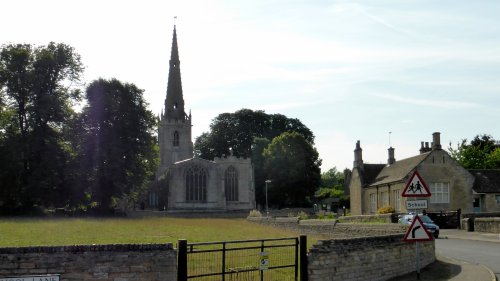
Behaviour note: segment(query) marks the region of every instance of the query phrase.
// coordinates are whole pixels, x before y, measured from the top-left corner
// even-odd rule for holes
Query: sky
[[[440,132],[442,148],[455,147],[463,139],[470,139],[479,134],[488,134],[500,139],[500,5],[497,0],[379,0],[375,1],[295,0],[161,0],[3,0],[0,12],[0,44],[19,43],[45,45],[51,41],[65,43],[75,48],[86,67],[83,82],[87,84],[98,78],[116,78],[124,82],[133,83],[143,90],[150,109],[157,115],[161,112],[165,99],[173,28],[176,24],[185,107],[193,114],[193,139],[209,129],[210,122],[219,114],[246,108],[281,114],[301,120],[315,134],[315,145],[323,161],[322,172],[334,167],[341,171],[352,166],[356,141],[360,140],[364,163],[387,163],[389,145],[394,147],[396,161],[418,154],[421,141],[432,142],[432,132]]]

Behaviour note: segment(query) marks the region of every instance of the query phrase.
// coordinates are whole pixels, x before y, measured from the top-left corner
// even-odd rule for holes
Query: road
[[[500,280],[500,243],[459,239],[436,239],[436,254],[472,263],[485,265],[491,269],[496,275],[498,280]]]

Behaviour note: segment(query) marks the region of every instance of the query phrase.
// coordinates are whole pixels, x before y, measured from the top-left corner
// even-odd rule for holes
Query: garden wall
[[[475,218],[474,221],[474,231],[482,232],[495,233],[500,233],[500,217],[495,217],[497,218]]]
[[[407,243],[402,241],[403,235],[390,235],[386,236],[358,238],[350,239],[336,239],[320,241],[311,248],[308,257],[308,280],[313,281],[348,280],[387,280],[414,271],[416,262],[415,251],[415,243]],[[435,245],[433,241],[419,243],[420,252],[421,268],[435,261]]]
[[[406,225],[390,223],[339,223],[335,220],[300,220],[297,218],[268,218],[264,217],[258,218],[249,218],[247,219],[250,221],[275,227],[283,228],[298,232],[298,233],[308,235],[306,234],[324,235],[333,238],[348,238],[397,234],[404,234],[407,229]]]
[[[393,214],[392,213],[388,214],[384,214],[366,215],[358,215],[346,216],[342,216],[338,218],[340,221],[347,222],[370,222],[381,223],[379,222],[388,223],[397,222],[397,214]],[[394,217],[396,218],[394,222]]]
[[[176,252],[171,244],[122,244],[118,245],[94,245],[72,246],[42,247],[30,247],[0,248],[0,278],[41,275],[60,275],[60,280],[105,280],[109,281],[114,280],[156,281],[165,280],[176,280]]]

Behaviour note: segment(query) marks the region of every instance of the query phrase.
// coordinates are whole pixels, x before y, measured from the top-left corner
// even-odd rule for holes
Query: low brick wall
[[[495,217],[497,218],[475,218],[474,221],[474,231],[482,232],[495,233],[500,233],[500,217]]]
[[[176,280],[176,252],[171,244],[146,244],[142,245],[128,244],[118,245],[88,245],[76,246],[0,248],[0,278],[33,275],[59,274],[61,280],[104,280],[111,281],[126,280],[145,281]]]
[[[311,248],[308,257],[308,280],[312,281],[351,280],[387,280],[414,271],[416,262],[415,251],[415,243],[407,243],[402,241],[403,235],[390,235],[386,236],[349,239],[336,239],[320,241]],[[420,250],[421,268],[435,261],[435,246],[434,241],[419,243]]]
[[[404,234],[406,231],[408,226],[400,224],[390,223],[340,223],[335,220],[300,220],[297,218],[269,218],[264,217],[260,218],[246,218],[250,221],[275,227],[283,228],[294,231],[298,233],[307,235],[309,234],[326,236],[330,238],[348,238],[374,236],[397,234]]]

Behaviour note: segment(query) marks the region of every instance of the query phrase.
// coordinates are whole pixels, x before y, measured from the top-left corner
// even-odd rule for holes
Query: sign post
[[[415,212],[415,216],[410,226],[403,239],[406,242],[415,242],[416,260],[416,266],[417,280],[420,280],[420,258],[419,241],[432,241],[432,237],[425,226],[423,222],[418,215],[417,210],[427,208],[427,200],[417,200],[417,197],[430,197],[431,193],[424,181],[418,172],[415,171],[407,183],[401,197],[414,197],[413,201],[406,200],[407,211],[414,210]]]
[[[269,268],[269,252],[261,252],[260,255],[261,255],[260,260],[260,264],[259,269],[262,270],[268,270]]]

